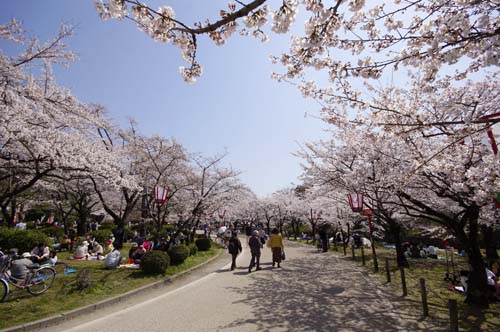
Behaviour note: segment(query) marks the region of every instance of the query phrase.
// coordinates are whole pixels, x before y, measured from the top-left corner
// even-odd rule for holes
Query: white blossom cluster
[[[274,12],[272,16],[273,20],[272,31],[276,33],[286,33],[289,31],[290,27],[294,22],[297,14],[298,6],[298,0],[285,0],[282,5],[278,10]]]
[[[249,191],[237,178],[239,173],[221,165],[224,155],[208,158],[189,156],[183,147],[173,139],[168,139],[158,136],[146,137],[137,131],[135,123],[131,120],[130,128],[123,130],[112,124],[107,118],[102,106],[82,103],[68,90],[56,84],[52,74],[51,65],[71,61],[76,56],[65,48],[64,39],[71,35],[72,29],[63,25],[58,35],[47,43],[41,44],[36,39],[26,38],[18,22],[14,21],[6,25],[0,25],[1,37],[11,41],[26,41],[26,50],[17,56],[0,55],[0,205],[5,220],[12,217],[5,214],[7,206],[17,208],[15,202],[26,196],[44,199],[60,209],[59,214],[68,216],[75,209],[86,208],[86,216],[96,206],[105,210],[119,228],[124,226],[140,200],[151,211],[162,210],[152,217],[159,229],[169,219],[174,206],[179,215],[186,214],[190,223],[197,219],[200,214],[227,202],[236,202],[241,192]],[[170,206],[158,209],[154,200],[153,188],[156,184],[169,189]],[[43,69],[39,75],[32,74],[32,66],[39,66]],[[72,198],[83,203],[85,207],[73,205]],[[185,73],[187,79],[198,74]]]
[[[42,46],[37,40],[31,40],[24,53],[15,57],[0,55],[1,68],[0,73],[1,93],[0,110],[0,167],[3,173],[18,172],[19,176],[18,188],[43,176],[48,176],[62,171],[61,176],[82,175],[93,173],[107,179],[108,183],[113,184],[118,170],[115,158],[108,151],[98,135],[98,129],[110,128],[110,123],[106,120],[100,107],[81,103],[66,89],[57,85],[52,78],[50,64],[55,63],[65,63],[74,59],[76,55],[64,49],[63,38],[71,34],[71,29],[63,25],[57,37]],[[43,61],[44,69],[41,76],[37,77],[31,74],[27,69],[34,61]]]
[[[369,193],[376,189],[384,192],[388,197],[406,194],[450,216],[460,212],[465,208],[478,208],[485,211],[481,223],[492,224],[496,218],[488,211],[494,210],[494,200],[500,188],[500,164],[485,130],[493,123],[462,120],[467,118],[477,120],[497,112],[500,83],[497,77],[488,77],[487,81],[476,83],[471,81],[463,87],[453,87],[448,80],[437,81],[433,90],[423,91],[417,81],[412,89],[390,88],[372,91],[376,96],[370,105],[371,113],[361,112],[358,116],[343,120],[335,119],[335,123],[343,121],[341,128],[333,135],[332,140],[308,145],[306,151],[300,155],[307,161],[306,174],[318,183],[323,183],[334,176],[334,186],[341,185],[347,190]],[[303,93],[310,94],[318,91],[313,82],[307,82],[302,86],[311,88]],[[335,111],[327,109],[324,114],[326,122]]]

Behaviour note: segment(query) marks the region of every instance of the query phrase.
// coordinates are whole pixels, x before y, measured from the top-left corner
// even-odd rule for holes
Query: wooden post
[[[448,303],[450,319],[450,331],[453,332],[457,332],[459,331],[458,324],[458,314],[457,301],[452,299],[449,299]]]
[[[345,257],[346,255],[346,247],[347,245],[344,239],[343,240],[343,251]]]
[[[391,281],[391,277],[389,265],[389,258],[386,258],[385,261],[385,266],[387,278],[387,283],[390,283]]]
[[[401,279],[402,284],[403,296],[407,296],[407,290],[405,274],[404,267],[400,267]]]
[[[365,259],[364,248],[365,247],[361,246],[361,251],[362,265],[365,266]]]
[[[373,234],[373,225],[371,220],[371,216],[368,216],[368,219],[370,231],[370,236],[371,246],[373,258],[374,268],[374,272],[376,273],[379,271],[377,255],[376,252],[374,239]]]
[[[350,248],[352,248],[352,258],[354,262],[355,259],[355,249],[354,245]]]
[[[428,305],[427,300],[426,287],[425,280],[424,278],[420,278],[421,297],[422,300],[423,314],[424,317],[428,317],[429,313]]]

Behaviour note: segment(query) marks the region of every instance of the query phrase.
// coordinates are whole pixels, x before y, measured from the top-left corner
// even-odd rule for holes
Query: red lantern
[[[373,216],[373,211],[370,209],[364,209],[363,212],[363,216]]]
[[[164,187],[166,188],[156,185],[154,187],[154,194],[155,200],[158,206],[161,207],[166,202],[169,189],[168,187]]]
[[[350,207],[352,211],[358,213],[362,211],[363,211],[363,194],[357,193],[355,194],[348,194],[348,199]]]

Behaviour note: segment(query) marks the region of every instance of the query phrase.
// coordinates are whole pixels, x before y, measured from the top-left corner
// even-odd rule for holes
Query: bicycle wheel
[[[30,294],[36,295],[44,293],[52,284],[55,278],[56,272],[52,267],[43,267],[34,271],[32,277],[30,281],[30,286],[26,288]]]
[[[9,292],[9,287],[7,281],[3,280],[5,279],[0,279],[0,302],[3,302]]]

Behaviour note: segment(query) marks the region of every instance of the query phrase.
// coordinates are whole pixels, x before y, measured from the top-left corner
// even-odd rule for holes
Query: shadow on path
[[[230,288],[232,292],[240,294],[243,299],[232,303],[237,304],[241,302],[253,308],[251,316],[243,319],[238,319],[225,326],[220,326],[220,330],[236,331],[243,325],[251,325],[258,331],[294,331],[309,332],[330,331],[334,332],[361,331],[377,332],[406,331],[418,332],[445,331],[447,327],[434,322],[424,321],[408,302],[392,294],[360,269],[349,262],[343,261],[329,254],[311,256],[311,250],[291,243],[287,251],[288,256],[281,269],[267,268],[249,275],[251,282],[247,286]]]

